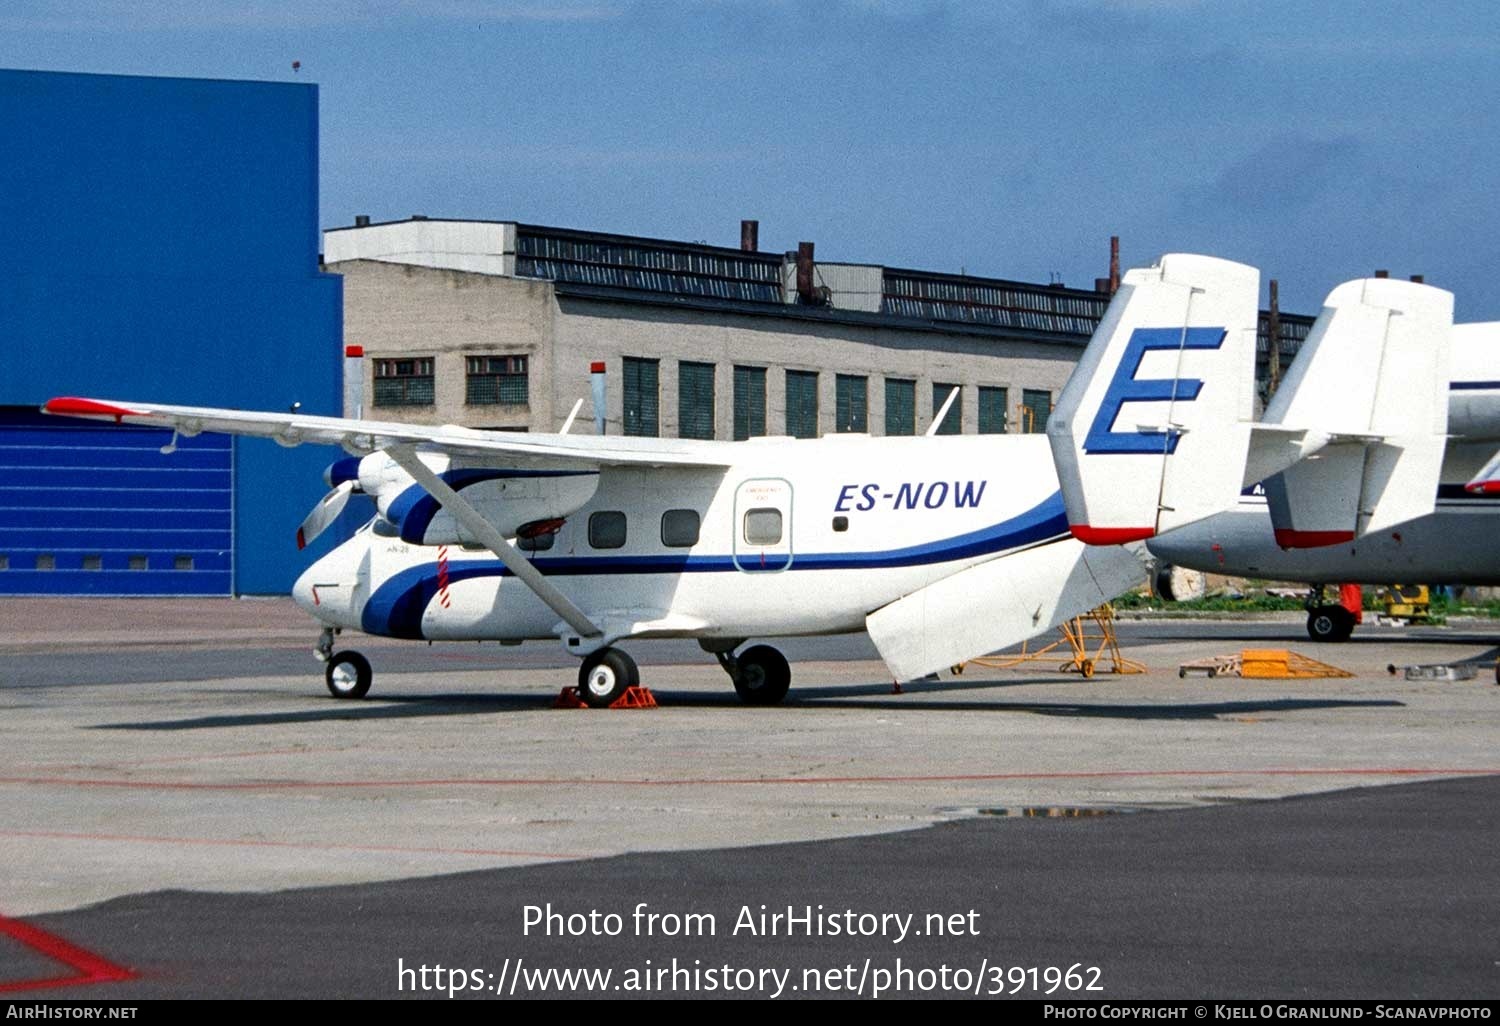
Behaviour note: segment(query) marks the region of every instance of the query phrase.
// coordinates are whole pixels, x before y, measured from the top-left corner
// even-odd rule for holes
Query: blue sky
[[[387,4],[274,0],[232,5],[193,0],[72,4],[11,0],[0,11],[0,67],[317,82],[320,86],[322,224],[350,224],[355,213],[508,219],[736,245],[741,217],[760,219],[762,248],[779,251],[813,239],[822,258],[1088,285],[1106,270],[1109,234],[1120,234],[1126,267],[1176,249],[1251,262],[1281,282],[1283,309],[1312,313],[1335,283],[1382,268],[1454,289],[1460,320],[1500,319],[1500,222],[1495,187],[1500,159],[1500,4],[1287,3],[1276,0],[998,0],[992,3],[881,0],[640,2],[628,0],[444,0]]]

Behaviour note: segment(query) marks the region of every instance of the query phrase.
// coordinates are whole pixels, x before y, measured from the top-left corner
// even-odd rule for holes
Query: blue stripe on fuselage
[[[798,554],[789,572],[840,569],[880,569],[958,561],[1050,541],[1068,535],[1068,523],[1060,493],[1054,493],[1033,508],[1001,523],[950,538],[879,552],[843,552]],[[421,620],[426,608],[438,590],[436,563],[408,568],[394,575],[378,587],[362,609],[361,626],[366,633],[410,639],[422,639]],[[730,555],[693,556],[678,554],[535,558],[532,565],[548,576],[709,572],[737,572]],[[508,576],[509,572],[497,559],[449,564],[448,584],[476,578]]]

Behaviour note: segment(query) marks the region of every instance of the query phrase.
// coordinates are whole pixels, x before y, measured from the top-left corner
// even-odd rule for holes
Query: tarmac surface
[[[796,970],[782,996],[828,991],[787,988],[807,968],[861,967],[867,996],[899,956],[916,969],[1098,966],[1105,990],[1073,996],[1500,996],[1497,875],[1500,702],[1493,666],[1500,625],[1361,630],[1347,646],[1313,646],[1296,616],[1237,622],[1156,621],[1121,624],[1125,653],[1150,667],[1141,675],[1059,675],[1062,653],[1008,670],[970,665],[961,676],[910,684],[898,695],[863,637],[787,642],[795,679],[785,706],[741,708],[721,671],[689,641],[628,645],[663,707],[653,711],[552,710],[551,699],[575,678],[575,661],[552,646],[432,645],[343,637],[375,664],[375,688],[361,703],[328,698],[310,648],[316,632],[286,601],[10,600],[0,604],[0,860],[0,996],[433,996],[397,967],[442,965],[524,982],[518,967],[644,969],[644,958],[756,969],[769,995],[778,969]],[[905,915],[977,913],[977,933],[940,937],[755,937],[730,931],[740,907],[764,904]],[[1178,663],[1250,647],[1286,647],[1353,671],[1349,678],[1278,681],[1177,676]],[[524,905],[621,914],[622,934],[548,937],[522,931]],[[715,914],[713,937],[637,937],[630,914],[640,901],[661,912]],[[1409,681],[1387,674],[1387,664],[1482,662],[1473,681]],[[1095,812],[1075,818],[1022,818],[1037,809]]]

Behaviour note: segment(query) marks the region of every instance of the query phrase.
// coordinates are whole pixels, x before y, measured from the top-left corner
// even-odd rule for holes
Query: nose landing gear
[[[356,699],[364,697],[369,691],[372,681],[372,669],[368,660],[357,651],[347,650],[334,654],[333,648],[336,629],[326,626],[321,633],[315,649],[315,656],[325,664],[325,683],[332,696],[341,699]]]

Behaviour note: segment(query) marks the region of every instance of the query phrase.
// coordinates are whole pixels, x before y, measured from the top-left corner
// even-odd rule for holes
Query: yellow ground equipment
[[[1190,673],[1201,673],[1211,678],[1219,676],[1236,676],[1253,679],[1295,679],[1350,678],[1353,674],[1340,668],[1285,650],[1269,650],[1247,649],[1237,654],[1193,661],[1179,665],[1179,677],[1184,678]]]
[[[1064,622],[1058,629],[1062,637],[1034,651],[1029,649],[1029,643],[1023,643],[1020,653],[1008,656],[983,656],[951,667],[955,674],[961,674],[968,664],[993,669],[1007,669],[1030,662],[1045,661],[1054,658],[1061,647],[1067,645],[1073,657],[1060,665],[1058,672],[1077,673],[1086,678],[1093,677],[1101,662],[1108,661],[1108,672],[1115,674],[1138,674],[1146,671],[1145,665],[1122,656],[1114,627],[1115,613],[1113,605],[1106,603],[1081,616]]]
[[[1384,618],[1414,623],[1430,622],[1430,594],[1427,586],[1393,584],[1380,590],[1377,595],[1382,607]]]

